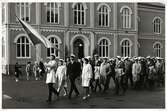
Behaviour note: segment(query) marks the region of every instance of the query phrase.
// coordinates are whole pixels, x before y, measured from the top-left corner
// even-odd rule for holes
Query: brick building
[[[17,62],[24,66],[28,61],[32,61],[34,64],[35,59],[41,58],[45,61],[52,54],[56,55],[57,58],[64,58],[72,53],[73,53],[79,58],[86,56],[90,56],[94,53],[98,53],[102,57],[114,57],[118,55],[123,56],[154,56],[165,57],[165,5],[158,3],[2,3],[2,32],[2,57],[3,73],[14,73],[14,64]],[[62,51],[58,51],[54,49],[48,49],[41,45],[33,46],[29,38],[25,33],[22,28],[15,16],[15,14],[31,25],[43,35],[49,39],[53,43]]]

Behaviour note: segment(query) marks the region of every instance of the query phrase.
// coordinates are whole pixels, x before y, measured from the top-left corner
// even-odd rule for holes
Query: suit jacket
[[[81,64],[78,62],[73,62],[73,64],[71,63],[70,62],[67,66],[67,75],[71,78],[75,78],[79,76],[80,76],[81,70]]]

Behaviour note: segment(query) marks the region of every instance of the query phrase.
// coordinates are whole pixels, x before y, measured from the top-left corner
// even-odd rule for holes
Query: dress
[[[56,65],[57,65],[55,60],[52,60],[50,61],[46,64],[50,66],[47,67],[48,69],[46,80],[46,84],[51,83],[56,83],[56,75],[55,71]]]
[[[92,78],[92,68],[90,64],[85,64],[83,65],[82,74],[82,86],[85,87],[89,87],[90,83],[90,79]]]
[[[66,73],[66,66],[64,65],[62,65],[58,67],[56,73],[56,77],[58,81],[58,86],[60,89],[61,85],[63,85],[67,87]]]
[[[139,80],[139,78],[140,80],[139,75],[141,71],[141,64],[139,63],[135,63],[132,65],[132,69],[133,81],[135,82]]]

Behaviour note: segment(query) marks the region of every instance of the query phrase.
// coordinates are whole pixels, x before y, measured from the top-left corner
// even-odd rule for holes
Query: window
[[[59,57],[59,51],[57,49],[59,49],[59,44],[57,38],[54,37],[49,37],[49,40],[56,48],[49,48],[47,49],[47,57],[50,57],[51,55],[55,55],[56,57]],[[56,49],[56,48],[58,48]]]
[[[102,5],[98,11],[98,22],[99,26],[109,26],[109,11],[108,6],[107,8],[104,4],[103,7]]]
[[[5,39],[3,35],[2,37],[2,42],[1,40],[2,44],[2,58],[5,57]]]
[[[59,23],[59,8],[57,4],[58,3],[47,3],[47,22],[52,23]]]
[[[73,11],[74,15],[74,24],[79,25],[84,25],[85,23],[85,12],[86,14],[84,7],[82,3],[79,3],[75,4]]]
[[[122,57],[124,57],[129,56],[127,57],[131,56],[131,53],[130,44],[129,40],[123,40],[121,44],[121,53]]]
[[[154,54],[156,57],[160,57],[161,55],[161,48],[162,48],[160,43],[155,43],[153,46],[154,50]]]
[[[31,46],[29,41],[27,37],[26,36],[22,36],[18,38],[16,45],[17,53],[16,53],[18,58],[29,58],[30,56],[31,47],[29,46]]]
[[[161,19],[159,18],[154,18],[153,23],[153,29],[154,33],[158,33],[158,35],[161,31]]]
[[[120,11],[121,13],[122,23],[122,27],[125,28],[131,28],[131,17],[132,11],[129,7],[125,6],[123,7],[122,7]]]
[[[30,3],[16,3],[16,15],[20,18],[25,21],[28,21],[29,23],[30,19]],[[17,20],[17,19],[16,18],[16,20]]]
[[[6,4],[4,3],[2,3],[2,24],[6,22]]]
[[[109,45],[108,40],[104,39],[102,39],[99,43],[99,56],[102,57],[108,57],[109,55]]]

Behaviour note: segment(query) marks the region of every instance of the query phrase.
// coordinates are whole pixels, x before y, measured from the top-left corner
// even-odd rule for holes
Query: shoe
[[[66,93],[62,96],[66,96],[67,94]]]
[[[88,98],[85,96],[81,99],[86,100]]]
[[[90,97],[90,94],[88,94],[87,97]]]

